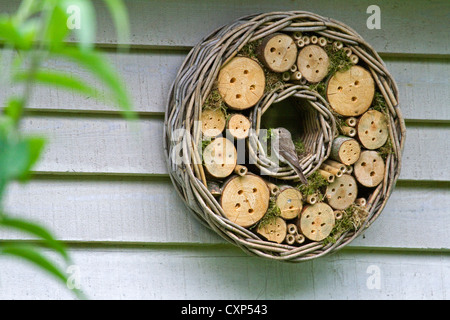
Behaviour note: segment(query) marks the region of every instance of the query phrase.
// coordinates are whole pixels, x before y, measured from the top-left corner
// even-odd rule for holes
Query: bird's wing
[[[292,140],[290,140],[285,143],[284,142],[286,141],[280,141],[279,148],[279,153],[290,166],[296,173],[300,179],[302,183],[307,184],[308,182],[302,171],[302,169],[299,164],[299,160],[295,150],[295,146],[293,145]]]

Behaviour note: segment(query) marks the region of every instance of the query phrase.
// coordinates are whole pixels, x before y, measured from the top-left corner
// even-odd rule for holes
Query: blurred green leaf
[[[81,79],[76,78],[73,76],[51,70],[45,69],[46,70],[41,69],[33,75],[33,79],[38,83],[62,88],[68,90],[73,90],[85,95],[91,97],[98,99],[102,99],[102,94],[97,90],[88,85]],[[28,73],[23,72],[19,72],[14,75],[14,80],[19,82],[28,80],[30,76]]]
[[[114,22],[118,38],[118,42],[119,46],[128,47],[130,30],[129,29],[129,23],[126,6],[124,4],[122,0],[104,0],[109,10]]]
[[[33,24],[31,23],[24,25],[25,27],[22,29],[15,25],[15,23],[13,19],[7,15],[0,15],[0,41],[18,49],[27,50],[31,47],[33,38],[36,31]]]
[[[7,104],[4,110],[5,115],[9,117],[14,123],[18,123],[23,113],[23,107],[24,107],[22,98],[15,97],[11,97]]]
[[[17,218],[11,218],[4,214],[0,215],[0,226],[16,230],[23,232],[28,233],[37,237],[44,241],[45,245],[59,253],[65,260],[66,262],[70,261],[64,245],[53,237],[50,232],[43,227],[35,223],[21,219]]]
[[[57,56],[71,60],[82,66],[96,76],[98,80],[99,80],[108,87],[110,94],[118,104],[124,115],[127,119],[133,119],[137,116],[132,111],[132,104],[125,85],[119,76],[102,55],[94,51],[81,51],[74,48],[67,47],[53,53],[57,55]]]
[[[66,25],[68,20],[68,16],[66,12],[59,6],[55,6],[49,13],[49,17],[47,22],[46,31],[44,37],[44,42],[51,47],[59,47],[64,45],[64,41],[70,31]]]
[[[0,254],[18,257],[23,259],[39,267],[55,277],[65,284],[67,283],[67,278],[63,271],[49,259],[43,255],[31,245],[10,243],[11,244],[1,244],[0,249]]]

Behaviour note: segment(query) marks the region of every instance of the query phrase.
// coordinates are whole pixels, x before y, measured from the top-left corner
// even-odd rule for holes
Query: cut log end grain
[[[301,192],[297,189],[290,187],[291,188],[286,188],[281,191],[278,196],[276,200],[276,204],[279,209],[281,213],[280,216],[286,220],[293,219],[297,217],[301,211],[303,207],[302,196]]]
[[[265,77],[264,72],[260,65],[252,59],[244,57],[235,57],[220,70],[218,78],[218,90],[226,104],[232,109],[243,110],[252,107],[257,103],[264,93],[265,83]]]
[[[375,151],[363,151],[361,154],[360,159],[355,163],[354,168],[354,174],[358,182],[364,186],[369,187],[375,187],[383,181],[385,172],[385,165],[383,160],[381,156]]]
[[[202,132],[205,137],[215,137],[221,134],[225,128],[226,120],[225,114],[222,110],[218,108],[219,109],[203,109],[201,117],[201,124]]]
[[[324,79],[328,72],[329,64],[329,58],[327,54],[324,49],[317,45],[310,45],[303,48],[300,52],[297,59],[297,65],[298,69],[301,73],[303,78],[312,83],[317,83]]]
[[[298,226],[302,234],[307,238],[313,241],[320,241],[326,238],[331,232],[335,224],[335,217],[333,209],[325,203],[321,202],[310,206],[306,206],[298,220],[299,225]]]
[[[357,133],[359,140],[364,147],[371,150],[380,148],[384,145],[387,140],[389,135],[388,122],[386,116],[382,113],[378,111],[374,110],[369,110],[360,117],[357,127]]]
[[[248,137],[251,125],[249,119],[245,116],[241,114],[235,114],[231,115],[228,121],[227,128],[229,133],[236,139],[244,139]]]
[[[248,174],[244,176],[235,176],[231,178],[224,184],[220,203],[226,217],[231,221],[242,227],[250,227],[259,221],[267,211],[269,204],[270,192],[264,180],[255,175]]]
[[[343,210],[347,209],[350,205],[354,203],[357,197],[358,189],[356,181],[353,177],[347,174],[345,174],[340,177],[335,179],[335,181],[329,185],[327,187],[325,195],[326,202],[334,209],[339,210]]]
[[[282,218],[278,217],[277,217],[273,219],[261,226],[258,226],[257,231],[258,234],[262,236],[269,241],[278,243],[282,243],[285,239],[287,234],[287,227],[286,223]]]
[[[283,72],[288,71],[295,62],[297,58],[297,54],[298,50],[293,38],[285,34],[280,33],[276,33],[266,37],[257,49],[257,55],[260,61],[270,70],[274,72]]]
[[[374,96],[375,90],[374,81],[370,73],[365,69],[359,66],[352,66],[349,70],[342,72],[338,71],[332,76],[328,82],[327,89],[327,98],[333,110],[339,114],[345,116],[357,116],[362,114],[367,111],[371,104]]]
[[[232,173],[236,166],[237,160],[237,152],[235,147],[233,143],[229,140],[225,138],[216,138],[204,149],[203,154],[204,165],[208,173],[212,176],[216,178],[223,178],[228,176]]]
[[[359,159],[361,152],[361,148],[358,142],[354,139],[349,137],[343,136],[339,136],[334,139],[331,149],[330,158],[339,162],[346,165],[351,165],[355,163]]]

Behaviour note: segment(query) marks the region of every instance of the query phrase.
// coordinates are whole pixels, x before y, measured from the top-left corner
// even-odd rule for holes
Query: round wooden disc
[[[208,173],[214,177],[219,178],[223,178],[229,176],[233,171],[236,165],[237,161],[237,152],[235,147],[233,143],[229,140],[225,138],[217,138],[212,141],[209,145],[207,145],[203,152],[204,165]]]
[[[239,110],[243,110],[255,105],[263,95],[265,87],[265,77],[264,72],[260,65],[252,59],[243,57],[235,57],[219,71],[218,81],[218,90],[226,104],[231,108]]]
[[[237,139],[244,139],[248,137],[251,125],[249,119],[245,116],[241,114],[234,114],[229,118],[228,123],[228,129],[232,136],[236,138]]]
[[[301,73],[304,78],[310,82],[315,83],[319,82],[324,79],[328,72],[329,64],[329,59],[327,54],[324,49],[317,45],[308,45],[301,50],[298,56],[297,63],[298,69]]]
[[[359,159],[361,151],[361,148],[359,144],[355,139],[347,137],[339,136],[333,141],[332,148],[332,156],[338,161],[346,165],[351,165],[355,163]]]
[[[281,33],[277,33],[267,37],[263,41],[258,49],[259,53],[259,57],[266,67],[272,71],[281,73],[282,72],[288,71],[295,62],[296,61],[298,49],[294,41],[290,36]]]
[[[374,81],[370,73],[365,69],[360,66],[352,66],[349,70],[342,72],[336,72],[329,80],[327,88],[327,97],[331,107],[338,113],[344,116],[357,116],[362,114],[367,111],[371,104],[374,96],[375,90]]]
[[[378,185],[383,181],[384,177],[385,169],[385,165],[383,160],[381,156],[375,151],[363,151],[361,154],[360,159],[355,163],[354,168],[354,174],[358,182],[367,187],[374,187]]]
[[[267,211],[269,205],[270,191],[263,179],[255,175],[248,174],[244,176],[237,176],[230,179],[224,186],[221,199],[221,205],[226,216],[229,220],[243,227],[247,227],[251,226],[260,220]]]
[[[222,133],[225,127],[226,121],[224,112],[220,109],[203,109],[201,117],[201,126],[203,135],[207,137],[215,137]]]
[[[276,204],[279,209],[281,213],[281,217],[288,220],[293,219],[297,217],[301,211],[303,207],[302,196],[301,192],[295,188],[287,188],[281,191],[276,200]]]
[[[257,231],[257,233],[261,235],[266,239],[270,241],[278,243],[282,243],[286,237],[287,233],[287,226],[285,221],[281,218],[280,217],[276,217],[276,218],[267,223],[262,226],[258,226]]]
[[[345,174],[340,177],[335,179],[335,181],[327,186],[325,197],[328,203],[333,209],[340,210],[344,210],[348,208],[356,199],[358,191],[356,180],[350,175]]]
[[[307,206],[303,211],[299,220],[299,227],[303,235],[307,238],[313,241],[320,241],[326,238],[331,232],[335,224],[335,218],[333,209],[328,205],[322,202],[313,205]]]
[[[365,148],[373,150],[379,148],[385,144],[389,135],[388,127],[388,123],[387,119],[384,114],[378,111],[374,110],[369,110],[361,116],[358,123],[357,130],[358,137],[361,143]]]

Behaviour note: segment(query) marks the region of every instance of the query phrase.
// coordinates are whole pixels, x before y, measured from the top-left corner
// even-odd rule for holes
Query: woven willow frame
[[[216,30],[202,40],[189,52],[176,77],[170,90],[164,125],[164,149],[169,175],[178,193],[189,209],[200,221],[228,241],[238,246],[248,254],[281,261],[298,262],[310,260],[337,251],[352,241],[376,220],[384,208],[399,176],[406,130],[403,118],[398,105],[398,87],[377,52],[352,29],[343,23],[308,12],[297,11],[273,12],[243,17]],[[199,123],[203,104],[213,86],[221,67],[233,58],[244,45],[276,32],[297,32],[312,32],[333,40],[340,41],[354,53],[371,73],[378,89],[386,100],[389,112],[389,131],[393,152],[387,156],[384,181],[374,189],[367,202],[368,217],[358,230],[344,232],[335,243],[313,242],[300,246],[293,246],[265,241],[251,231],[237,225],[227,219],[219,203],[208,190],[201,162],[201,130]],[[308,87],[301,87],[303,94],[311,96],[316,93],[306,92]]]

